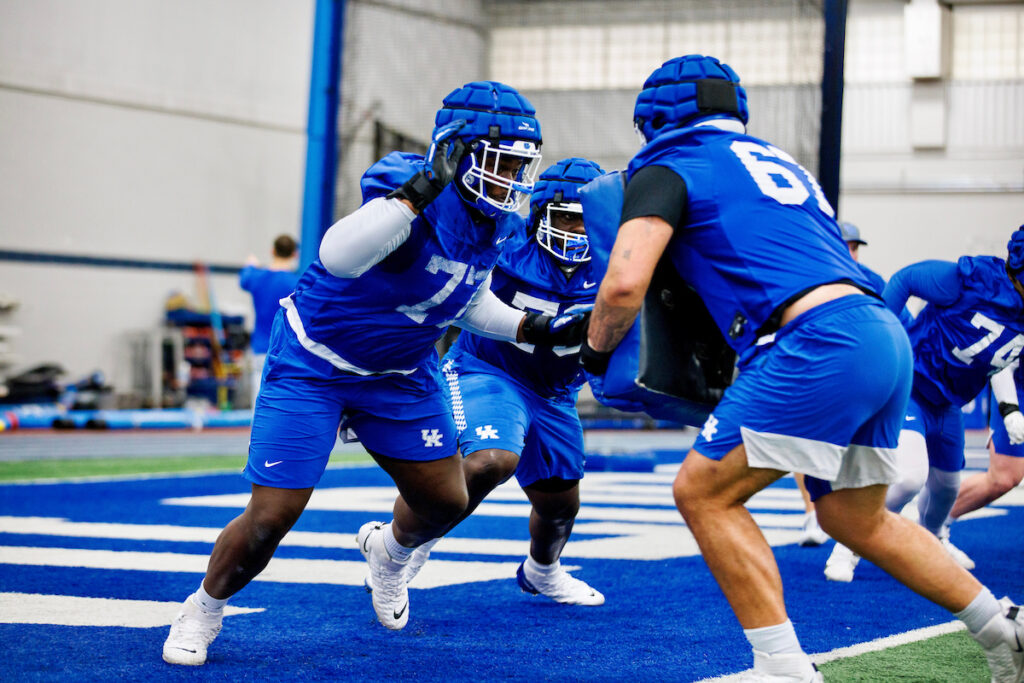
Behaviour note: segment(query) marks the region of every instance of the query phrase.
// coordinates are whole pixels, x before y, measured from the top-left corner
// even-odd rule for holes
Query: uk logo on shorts
[[[717,431],[718,420],[712,413],[705,423],[701,432],[701,435],[706,441],[710,442]]]
[[[489,439],[499,439],[498,431],[491,425],[484,425],[475,429],[477,437],[482,440]]]
[[[421,436],[424,442],[424,447],[442,447],[442,435],[439,429],[421,429]]]

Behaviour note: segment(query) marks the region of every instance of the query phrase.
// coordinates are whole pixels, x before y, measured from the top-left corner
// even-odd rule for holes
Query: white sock
[[[524,569],[528,575],[539,577],[548,577],[556,573],[560,568],[560,561],[557,559],[550,565],[541,564],[534,559],[531,554],[524,563]]]
[[[218,599],[212,598],[206,591],[201,581],[200,587],[193,596],[194,601],[205,611],[210,612],[221,612],[229,599]]]
[[[966,608],[953,614],[964,623],[970,632],[976,635],[988,622],[992,616],[1001,613],[1001,606],[988,588],[984,587]]]
[[[791,621],[787,619],[785,622],[777,625],[752,629],[744,629],[744,633],[753,649],[770,655],[783,654],[794,654],[803,653]]]
[[[408,560],[415,548],[406,547],[400,544],[395,537],[393,531],[392,524],[390,523],[383,527],[383,537],[385,548],[392,561],[401,564],[405,564]]]
[[[426,542],[417,547],[413,550],[417,551],[422,550],[429,553],[437,543],[442,537],[437,537]]]

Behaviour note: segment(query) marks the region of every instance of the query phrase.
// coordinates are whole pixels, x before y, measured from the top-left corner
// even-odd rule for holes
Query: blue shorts
[[[913,360],[909,339],[897,318],[876,299],[861,295],[851,295],[822,304],[798,316],[776,333],[774,343],[757,354],[728,389],[699,434],[693,449],[716,461],[742,443],[745,447],[749,466],[804,473],[813,499],[831,490],[891,483],[896,480],[895,451],[911,388]]]
[[[990,413],[989,424],[991,431],[990,439],[996,453],[1012,457],[1024,457],[1024,444],[1011,444],[1005,426],[1003,419],[999,412],[998,406],[993,399],[992,408]]]
[[[428,363],[409,375],[396,374],[361,376],[342,371],[302,347],[279,310],[275,319],[261,387],[254,410],[248,462],[242,474],[255,484],[279,488],[308,488],[316,485],[325,469],[343,419],[369,451],[400,460],[430,461],[452,456],[457,450],[456,432],[448,405],[441,390],[441,379],[435,362]]]
[[[555,478],[571,481],[582,480],[584,463],[582,426],[575,406],[575,395],[542,398],[501,370],[468,354],[453,352],[444,358],[441,365],[446,381],[446,394],[451,404],[459,434],[459,446],[463,456],[482,450],[494,448],[513,452],[521,457],[515,474],[519,485],[526,487],[538,481]]]
[[[963,414],[960,408],[949,404],[937,408],[914,390],[908,404],[903,429],[916,432],[925,437],[929,466],[948,472],[959,472],[965,468],[965,439]]]

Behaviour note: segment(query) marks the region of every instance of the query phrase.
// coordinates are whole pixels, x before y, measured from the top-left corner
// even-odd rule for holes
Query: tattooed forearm
[[[633,306],[615,306],[599,301],[595,307],[589,325],[589,344],[596,350],[603,351],[615,348],[629,330],[635,319],[639,309]]]

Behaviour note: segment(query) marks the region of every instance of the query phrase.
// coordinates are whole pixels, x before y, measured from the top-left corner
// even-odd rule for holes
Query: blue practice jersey
[[[873,286],[851,256],[833,217],[834,213],[814,178],[786,153],[763,140],[707,124],[662,134],[643,148],[629,164],[629,177],[645,166],[666,166],[685,181],[688,199],[681,227],[671,240],[667,252],[682,277],[695,288],[730,345],[741,354],[752,345],[774,312],[802,292],[822,284],[847,281],[869,292]]]
[[[886,286],[886,282],[884,278],[868,267],[858,262],[857,263],[859,268],[865,276],[871,285],[871,289],[880,296],[882,295]]]
[[[515,239],[510,240],[494,271],[491,289],[502,301],[517,308],[553,316],[572,311],[590,309],[594,304],[598,283],[591,266],[591,261],[584,262],[567,278],[550,255],[539,246],[534,235],[524,228]],[[578,360],[579,347],[559,348],[536,347],[530,344],[506,342],[486,338],[463,330],[449,354],[456,359],[462,354],[469,354],[503,371],[542,397],[562,396],[572,398],[584,382]]]
[[[252,294],[255,317],[250,343],[253,353],[265,354],[268,348],[273,320],[280,307],[280,300],[290,294],[294,290],[299,277],[298,272],[273,270],[246,265],[240,272],[240,287]]]
[[[357,278],[340,278],[330,275],[319,260],[312,263],[301,277],[292,299],[306,336],[320,346],[318,355],[329,357],[337,367],[359,373],[410,372],[436,354],[434,344],[448,326],[464,314],[471,299],[489,275],[500,254],[505,240],[514,233],[519,217],[509,212],[494,221],[472,215],[452,183],[412,222],[410,235],[396,250]],[[361,181],[363,203],[390,193],[424,166],[423,156],[393,152],[367,170]]]
[[[891,308],[905,301],[907,293],[919,296],[929,302],[907,328],[915,355],[915,391],[935,405],[951,404],[961,406],[973,399],[985,386],[989,376],[1015,361],[1024,345],[1024,303],[1006,274],[1004,260],[994,257],[963,257],[956,263],[930,261],[912,265],[895,274],[886,289],[885,298]]]

